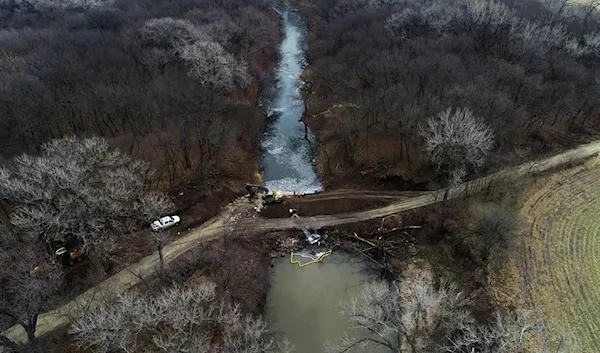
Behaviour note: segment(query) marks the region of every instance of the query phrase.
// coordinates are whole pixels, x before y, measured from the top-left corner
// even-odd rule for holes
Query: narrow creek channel
[[[304,110],[301,92],[301,75],[307,65],[304,54],[304,39],[306,34],[301,17],[291,8],[287,7],[282,10],[284,36],[280,49],[281,62],[276,72],[277,85],[272,93],[272,99],[266,108],[269,119],[263,142],[263,178],[267,188],[281,191],[285,193],[298,192],[311,193],[322,190],[322,185],[315,171],[313,160],[314,154],[314,138],[309,130],[305,131],[305,127],[301,120]]]
[[[361,290],[364,282],[372,279],[372,273],[364,262],[342,251],[336,251],[321,262],[302,267],[292,264],[289,257],[281,258],[274,262],[270,278],[270,288],[267,299],[265,316],[270,329],[278,340],[285,338],[294,344],[296,353],[325,353],[325,345],[336,341],[342,334],[351,333],[349,320],[339,313],[339,302],[350,298]],[[267,130],[263,139],[263,176],[266,187],[286,193],[297,192],[311,193],[322,190],[322,185],[315,171],[313,160],[314,139],[310,131],[306,131],[301,119],[304,109],[301,92],[301,75],[306,65],[304,53],[304,39],[306,35],[302,20],[294,9],[287,7],[281,11],[284,29],[284,37],[280,48],[281,62],[276,72],[277,86],[271,95],[272,99],[267,108],[269,118]]]

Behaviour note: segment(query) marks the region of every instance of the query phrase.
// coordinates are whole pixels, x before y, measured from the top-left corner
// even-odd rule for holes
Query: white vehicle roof
[[[169,223],[175,221],[179,221],[179,217],[177,216],[166,216],[164,217],[163,217],[158,220],[159,222],[164,224],[165,223]]]
[[[176,216],[166,216],[152,222],[151,227],[154,229],[160,228],[166,225],[171,225],[169,224],[177,223],[180,221],[180,217],[175,215]]]

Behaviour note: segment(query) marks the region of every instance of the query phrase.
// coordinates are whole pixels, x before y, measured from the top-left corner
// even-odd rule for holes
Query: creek
[[[276,86],[270,94],[271,100],[267,103],[266,110],[268,117],[267,126],[262,145],[263,151],[262,171],[265,186],[270,189],[280,191],[284,193],[301,192],[311,193],[322,190],[322,185],[315,171],[314,162],[314,149],[315,143],[314,136],[301,120],[305,108],[301,93],[302,82],[301,76],[307,64],[304,53],[306,31],[299,15],[295,10],[289,7],[281,9],[281,15],[283,19],[283,38],[280,48],[280,64],[276,71]]]
[[[303,267],[291,263],[291,257],[286,257],[275,260],[272,268],[265,315],[270,331],[276,334],[276,339],[288,339],[295,347],[296,353],[324,353],[326,344],[335,342],[341,335],[352,332],[348,318],[339,313],[339,302],[349,299],[361,291],[364,282],[374,278],[365,262],[342,251],[337,251],[318,262]],[[276,72],[277,85],[270,94],[271,99],[265,108],[269,117],[263,143],[263,177],[265,186],[271,190],[278,190],[284,193],[300,192],[311,193],[322,190],[322,185],[315,171],[314,160],[314,137],[301,120],[305,108],[302,98],[301,89],[303,84],[301,76],[307,64],[304,54],[306,31],[299,14],[289,6],[281,10],[284,36],[280,50],[281,62]],[[364,336],[364,332],[354,333]],[[298,235],[303,234],[299,228]]]

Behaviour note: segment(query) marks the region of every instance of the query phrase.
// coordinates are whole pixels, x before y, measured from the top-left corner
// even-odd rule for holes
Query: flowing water
[[[293,9],[285,8],[282,12],[284,27],[284,36],[280,49],[281,62],[276,72],[277,86],[267,110],[270,120],[263,141],[263,177],[267,188],[281,191],[285,193],[298,192],[310,193],[322,190],[322,185],[315,171],[313,160],[314,152],[314,138],[310,131],[305,131],[305,127],[301,120],[304,110],[304,106],[300,90],[303,83],[300,77],[306,65],[304,54],[304,45],[305,29],[299,16]]]
[[[266,319],[271,331],[276,333],[279,340],[286,338],[294,345],[297,353],[321,353],[325,351],[325,345],[329,343],[335,343],[340,336],[346,333],[352,334],[349,320],[339,313],[339,302],[347,300],[361,291],[362,286],[365,282],[373,279],[373,272],[367,267],[366,263],[344,252],[336,251],[321,262],[302,267],[291,263],[288,257],[276,260],[271,274],[271,287],[267,298],[266,313]]]
[[[338,313],[340,300],[346,300],[360,291],[363,283],[371,278],[365,263],[345,253],[337,251],[325,258],[322,262],[315,263],[302,267],[291,263],[289,257],[276,260],[273,267],[265,314],[270,330],[277,334],[277,338],[285,337],[293,343],[297,353],[317,353],[324,352],[324,345],[329,342],[333,343],[343,334],[349,331],[349,320]],[[300,77],[306,65],[303,40],[306,34],[301,19],[293,9],[287,8],[281,12],[284,25],[284,37],[281,47],[281,63],[277,70],[277,86],[271,95],[272,99],[268,105],[267,110],[270,118],[263,142],[263,177],[267,188],[289,193],[296,191],[310,193],[323,190],[321,183],[315,172],[313,157],[314,138],[300,120],[303,114],[304,108],[301,93],[302,82]],[[298,229],[299,237],[302,232]]]

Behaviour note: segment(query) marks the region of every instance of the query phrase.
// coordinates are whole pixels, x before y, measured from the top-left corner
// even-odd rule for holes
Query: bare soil
[[[285,218],[290,216],[289,209],[296,209],[300,216],[330,215],[365,210],[384,206],[389,204],[390,200],[386,200],[351,198],[345,199],[321,200],[315,200],[311,202],[304,202],[300,200],[290,199],[280,204],[275,204],[269,205],[261,212],[261,216],[267,218]]]
[[[398,201],[421,195],[420,192],[400,191],[357,190],[355,189],[343,189],[324,193],[311,194],[298,197],[295,196],[286,198],[283,203],[268,205],[261,213],[261,217],[270,218],[284,218],[290,216],[289,209],[296,209],[300,217],[309,217],[319,215],[332,215],[366,210],[385,206]]]

